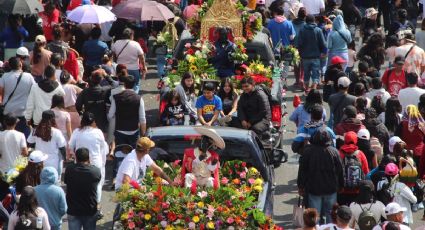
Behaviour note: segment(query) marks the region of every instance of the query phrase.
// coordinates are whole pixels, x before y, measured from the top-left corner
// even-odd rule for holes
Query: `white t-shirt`
[[[24,134],[15,130],[7,130],[0,132],[0,171],[4,173],[12,167],[17,157],[21,154],[22,150],[22,149],[27,147],[26,142],[26,140]]]
[[[117,173],[116,180],[115,189],[119,189],[122,185],[122,181],[124,177],[124,175],[128,175],[132,180],[138,180],[141,173],[143,178],[146,173],[146,168],[152,165],[154,162],[148,153],[139,161],[137,158],[137,155],[134,149],[133,151],[126,156],[120,166]]]
[[[62,148],[66,146],[66,141],[61,131],[58,129],[52,127],[52,135],[51,140],[47,142],[43,141],[40,137],[34,136],[35,129],[30,135],[28,138],[28,143],[35,143],[35,150],[38,150],[48,155],[48,159],[44,162],[44,167],[50,166],[55,168],[55,169],[59,171],[59,167],[60,161],[62,157],[60,155],[59,148]]]
[[[381,216],[385,218],[385,213],[384,208],[385,210],[385,206],[381,201],[377,201],[371,205],[370,203],[364,204],[358,204],[354,202],[350,204],[350,209],[352,212],[352,218],[350,222],[350,226],[352,226],[352,222],[356,221],[356,229],[360,228],[357,226],[357,222],[361,213],[368,210],[374,215],[374,219],[375,219],[377,224],[378,222],[379,224]]]
[[[101,169],[105,167],[106,159],[109,150],[103,134],[101,130],[97,128],[86,127],[83,129],[76,129],[72,134],[69,142],[69,146],[71,150],[76,150],[83,147],[88,149],[89,151],[90,164],[95,166]]]
[[[77,94],[79,94],[82,90],[75,85],[71,84],[66,84],[61,86],[63,87],[65,94],[64,98],[64,102],[65,108],[66,108],[70,106],[74,106],[76,102],[77,98]]]
[[[334,224],[325,224],[327,225],[323,225],[319,226],[318,230],[355,230],[353,229],[348,227],[346,228],[340,228],[338,227]]]
[[[50,230],[51,228],[50,223],[49,225],[48,215],[44,209],[40,207],[39,206],[36,210],[37,217],[41,218],[42,220],[42,230]],[[13,211],[9,218],[8,229],[15,229],[16,224],[18,223],[19,217],[17,214],[17,210]]]
[[[324,0],[301,0],[301,2],[304,6],[306,8],[307,14],[317,15],[320,14],[320,9],[325,9],[325,5]]]
[[[417,106],[419,102],[419,97],[423,94],[425,94],[425,90],[417,87],[407,87],[409,88],[402,89],[399,91],[398,98],[403,109],[404,112],[406,108],[409,105],[413,105]]]
[[[135,41],[126,39],[116,41],[112,46],[111,49],[118,57],[117,58],[117,63],[120,64],[124,64],[126,65],[128,70],[139,70],[139,55],[143,55],[143,51],[139,43]],[[127,42],[129,44],[126,46]]]
[[[399,224],[399,230],[411,230],[411,228],[405,225],[401,224]],[[378,226],[376,226],[371,230],[382,230],[381,225],[376,225]],[[387,222],[386,220],[384,223],[384,226]]]

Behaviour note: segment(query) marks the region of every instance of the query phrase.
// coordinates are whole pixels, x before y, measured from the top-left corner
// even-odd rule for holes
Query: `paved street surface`
[[[292,223],[292,213],[293,205],[297,203],[298,198],[297,193],[296,181],[298,169],[298,158],[290,149],[290,145],[295,134],[296,129],[294,123],[288,123],[286,130],[285,150],[289,155],[289,161],[276,170],[277,185],[276,187],[274,199],[274,220],[285,229],[295,229]],[[157,91],[156,87],[158,79],[153,61],[150,61],[149,72],[146,80],[142,82],[143,97],[145,101],[145,105],[147,113],[147,118],[149,127],[156,126],[158,123],[158,110]],[[115,206],[113,199],[114,193],[111,189],[110,183],[111,173],[109,161],[107,167],[107,172],[105,185],[102,197],[102,209],[105,216],[102,220],[98,221],[98,229],[111,229],[111,221]],[[287,110],[288,114],[291,114],[293,110],[292,102],[295,94],[302,95],[302,92],[295,90],[291,87],[294,82],[292,72],[288,80],[289,88],[286,95],[287,105]],[[414,214],[414,224],[412,229],[425,225],[425,221],[421,221],[423,210],[421,210]],[[63,229],[67,229],[67,222],[64,223]],[[328,113],[329,115],[329,109],[327,107]]]

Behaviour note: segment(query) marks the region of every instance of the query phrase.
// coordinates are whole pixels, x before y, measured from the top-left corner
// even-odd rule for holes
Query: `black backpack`
[[[354,189],[359,187],[359,185],[360,181],[364,180],[365,176],[363,171],[362,170],[362,165],[357,157],[359,150],[356,150],[353,154],[344,156],[344,162],[343,160],[344,166],[345,177],[344,180],[344,188]]]
[[[370,210],[372,206],[375,203],[371,203],[368,210],[364,210],[360,204],[359,205],[362,211],[359,216],[357,223],[359,227],[359,229],[364,230],[372,230],[377,224],[376,220],[373,214]]]
[[[19,216],[19,218],[14,229],[15,230],[33,230],[42,229],[43,227],[42,217],[37,217],[37,216],[33,214],[29,214],[28,216],[24,215]]]
[[[258,89],[262,90],[266,95],[268,99],[270,107],[271,110],[272,108],[273,107],[271,106],[276,105],[277,102],[273,99],[273,97],[271,93],[271,89],[264,84],[259,84],[258,87]]]
[[[392,182],[385,182],[382,186],[381,190],[377,191],[377,196],[378,200],[382,202],[385,206],[390,203],[393,202],[394,196],[394,192],[391,191]]]

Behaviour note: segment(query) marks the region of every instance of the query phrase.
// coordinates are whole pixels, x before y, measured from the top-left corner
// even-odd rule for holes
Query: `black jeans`
[[[262,141],[268,141],[270,138],[270,121],[266,119],[264,119],[254,124],[252,124],[251,129],[252,130],[257,134]]]

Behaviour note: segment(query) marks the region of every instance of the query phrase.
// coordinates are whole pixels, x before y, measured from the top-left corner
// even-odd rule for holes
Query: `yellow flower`
[[[127,220],[128,218],[128,214],[127,213],[123,213],[121,216],[121,220]]]
[[[258,173],[258,171],[255,167],[251,167],[249,170],[250,174],[254,175]]]
[[[175,228],[171,227],[173,226],[167,225],[165,229],[168,230],[173,230]]]
[[[151,215],[150,214],[146,214],[145,216],[144,214],[144,218],[147,222],[148,221],[151,219]]]
[[[193,72],[197,70],[197,67],[195,65],[191,65],[189,68],[191,72],[192,71]]]
[[[203,208],[204,207],[204,203],[201,201],[197,203],[198,208]]]
[[[263,180],[261,178],[257,178],[254,183],[254,186],[261,186],[263,184]]]
[[[187,59],[188,59],[188,62],[192,64],[193,63],[195,62],[196,58],[194,56],[190,55],[189,55]]]
[[[198,223],[200,220],[199,216],[194,216],[192,219],[192,220],[194,223]]]
[[[254,186],[253,189],[258,192],[261,192],[263,190],[262,186],[258,185],[256,186]]]
[[[207,223],[207,228],[210,229],[215,229],[214,222],[210,221]]]

